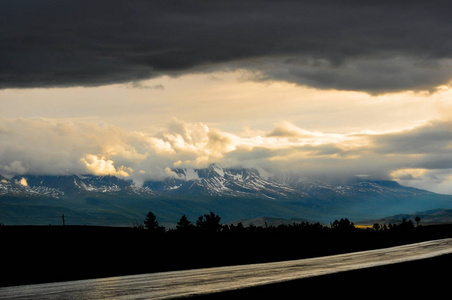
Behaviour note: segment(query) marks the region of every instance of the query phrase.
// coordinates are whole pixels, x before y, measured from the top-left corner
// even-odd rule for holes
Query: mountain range
[[[22,175],[9,178],[0,176],[0,222],[4,224],[60,224],[63,213],[67,224],[108,225],[126,226],[142,222],[147,212],[153,211],[162,225],[173,226],[184,213],[193,222],[200,215],[212,211],[221,216],[223,222],[263,217],[286,218],[297,218],[328,223],[336,218],[346,217],[350,219],[374,219],[396,214],[402,214],[441,208],[452,208],[452,196],[438,194],[424,190],[403,186],[394,181],[365,180],[357,178],[339,184],[312,178],[304,178],[290,174],[273,174],[261,169],[241,168],[225,168],[215,164],[203,169],[172,169],[173,176],[162,180],[146,181],[139,187],[132,180],[109,176],[81,175]]]

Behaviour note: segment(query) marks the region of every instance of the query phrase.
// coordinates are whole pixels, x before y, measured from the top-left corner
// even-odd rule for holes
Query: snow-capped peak
[[[143,185],[159,192],[166,192],[185,195],[200,194],[215,196],[259,197],[274,199],[293,199],[307,196],[304,193],[284,184],[275,182],[260,175],[263,170],[259,171],[255,169],[237,168],[223,168],[217,164],[211,164],[208,168],[202,169],[179,169],[173,170],[178,176],[178,178],[172,178],[162,181],[148,181]]]
[[[225,174],[223,168],[217,164],[213,164],[210,166],[212,170],[216,172],[216,173],[222,177],[224,177]]]

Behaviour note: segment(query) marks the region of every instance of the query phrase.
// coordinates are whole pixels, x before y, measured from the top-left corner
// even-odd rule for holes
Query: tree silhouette
[[[402,222],[398,227],[403,230],[409,230],[414,228],[414,225],[412,221],[410,220],[406,221],[408,220],[405,218],[404,219],[403,217]]]
[[[190,230],[190,229],[194,227],[191,223],[187,218],[185,214],[184,214],[177,223],[176,228],[178,231],[182,231],[186,232]]]
[[[201,231],[206,232],[215,233],[220,231],[222,227],[220,223],[221,217],[220,217],[212,212],[208,213],[210,214],[204,214],[204,216],[199,216],[198,221],[197,219],[196,225]]]
[[[354,225],[354,223],[350,222],[346,217],[345,219],[341,218],[339,222],[337,219],[331,224],[331,226],[333,229],[342,230],[350,230],[355,228]]]
[[[373,227],[375,231],[379,231],[381,228],[380,224],[378,223],[377,223],[373,224],[372,228]]]
[[[419,227],[419,223],[421,219],[418,215],[417,217],[416,215],[415,220],[417,224],[417,227]]]
[[[144,221],[144,224],[145,228],[151,231],[156,231],[159,227],[159,225],[155,215],[150,211],[149,212],[146,217]]]

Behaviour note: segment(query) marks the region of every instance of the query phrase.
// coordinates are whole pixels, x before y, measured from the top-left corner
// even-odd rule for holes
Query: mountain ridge
[[[420,217],[420,224],[428,225],[437,224],[452,224],[452,209],[439,208],[430,210],[412,213],[404,214],[399,214],[378,219],[372,220],[365,220],[357,221],[357,224],[364,225],[372,225],[376,223],[381,224],[395,224],[400,223],[404,220],[411,221],[416,224],[416,217]]]
[[[142,187],[147,187],[156,191],[174,194],[179,194],[194,195],[199,194],[213,196],[227,196],[267,198],[270,199],[293,199],[307,196],[308,195],[285,184],[263,178],[257,169],[235,168],[222,168],[215,164],[207,168],[201,169],[174,169],[173,171],[176,176],[167,180],[159,181],[145,181]]]
[[[391,215],[401,214],[440,208],[452,208],[452,196],[437,194],[424,190],[404,186],[392,181],[358,179],[341,184],[316,179],[296,177],[291,175],[280,176],[252,168],[222,168],[218,165],[211,165],[207,168],[199,169],[172,169],[173,176],[162,180],[145,181],[142,186],[137,186],[132,180],[109,176],[83,175],[23,175],[15,176],[9,179],[0,175],[0,207],[2,214],[0,222],[20,224],[21,217],[29,223],[42,215],[45,210],[53,212],[61,211],[74,216],[74,222],[93,224],[104,222],[109,218],[108,224],[118,224],[125,225],[142,221],[147,212],[152,210],[164,224],[175,224],[184,213],[193,220],[200,215],[213,211],[221,216],[226,223],[240,219],[251,219],[265,216],[279,218],[298,218],[329,223],[333,218],[376,219]],[[99,219],[99,214],[105,218]]]

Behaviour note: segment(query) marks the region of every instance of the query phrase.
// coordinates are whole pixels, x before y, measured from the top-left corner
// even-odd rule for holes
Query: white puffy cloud
[[[100,175],[113,175],[125,177],[165,177],[171,174],[170,169],[176,166],[195,167],[204,167],[208,164],[223,157],[225,153],[234,149],[234,135],[228,134],[216,129],[211,129],[203,123],[187,123],[176,120],[171,121],[168,126],[153,134],[144,132],[127,131],[118,127],[104,124],[78,121],[68,121],[41,119],[18,119],[0,120],[0,137],[2,142],[0,146],[0,172],[8,176],[28,173],[35,174],[57,174],[90,173]]]
[[[84,163],[88,171],[96,175],[110,175],[126,177],[130,176],[130,173],[133,172],[133,169],[122,166],[120,168],[116,168],[113,161],[110,159],[105,159],[105,157],[99,157],[96,155],[87,154],[84,158],[79,159]]]
[[[305,130],[287,122],[280,122],[267,132],[258,131],[254,133],[250,130],[244,136],[228,133],[216,128],[212,128],[203,123],[190,123],[174,119],[165,127],[155,132],[129,131],[108,124],[76,121],[63,121],[51,119],[2,119],[0,123],[0,173],[7,176],[27,174],[83,174],[112,175],[130,178],[139,183],[149,179],[158,179],[174,176],[173,168],[202,168],[211,163],[219,163],[226,167],[255,167],[284,172],[289,171],[308,176],[324,176],[334,178],[345,178],[364,175],[369,178],[394,179],[413,185],[440,184],[443,192],[449,187],[452,149],[452,121],[433,121],[407,130],[380,133],[354,132],[345,134],[318,132]]]

